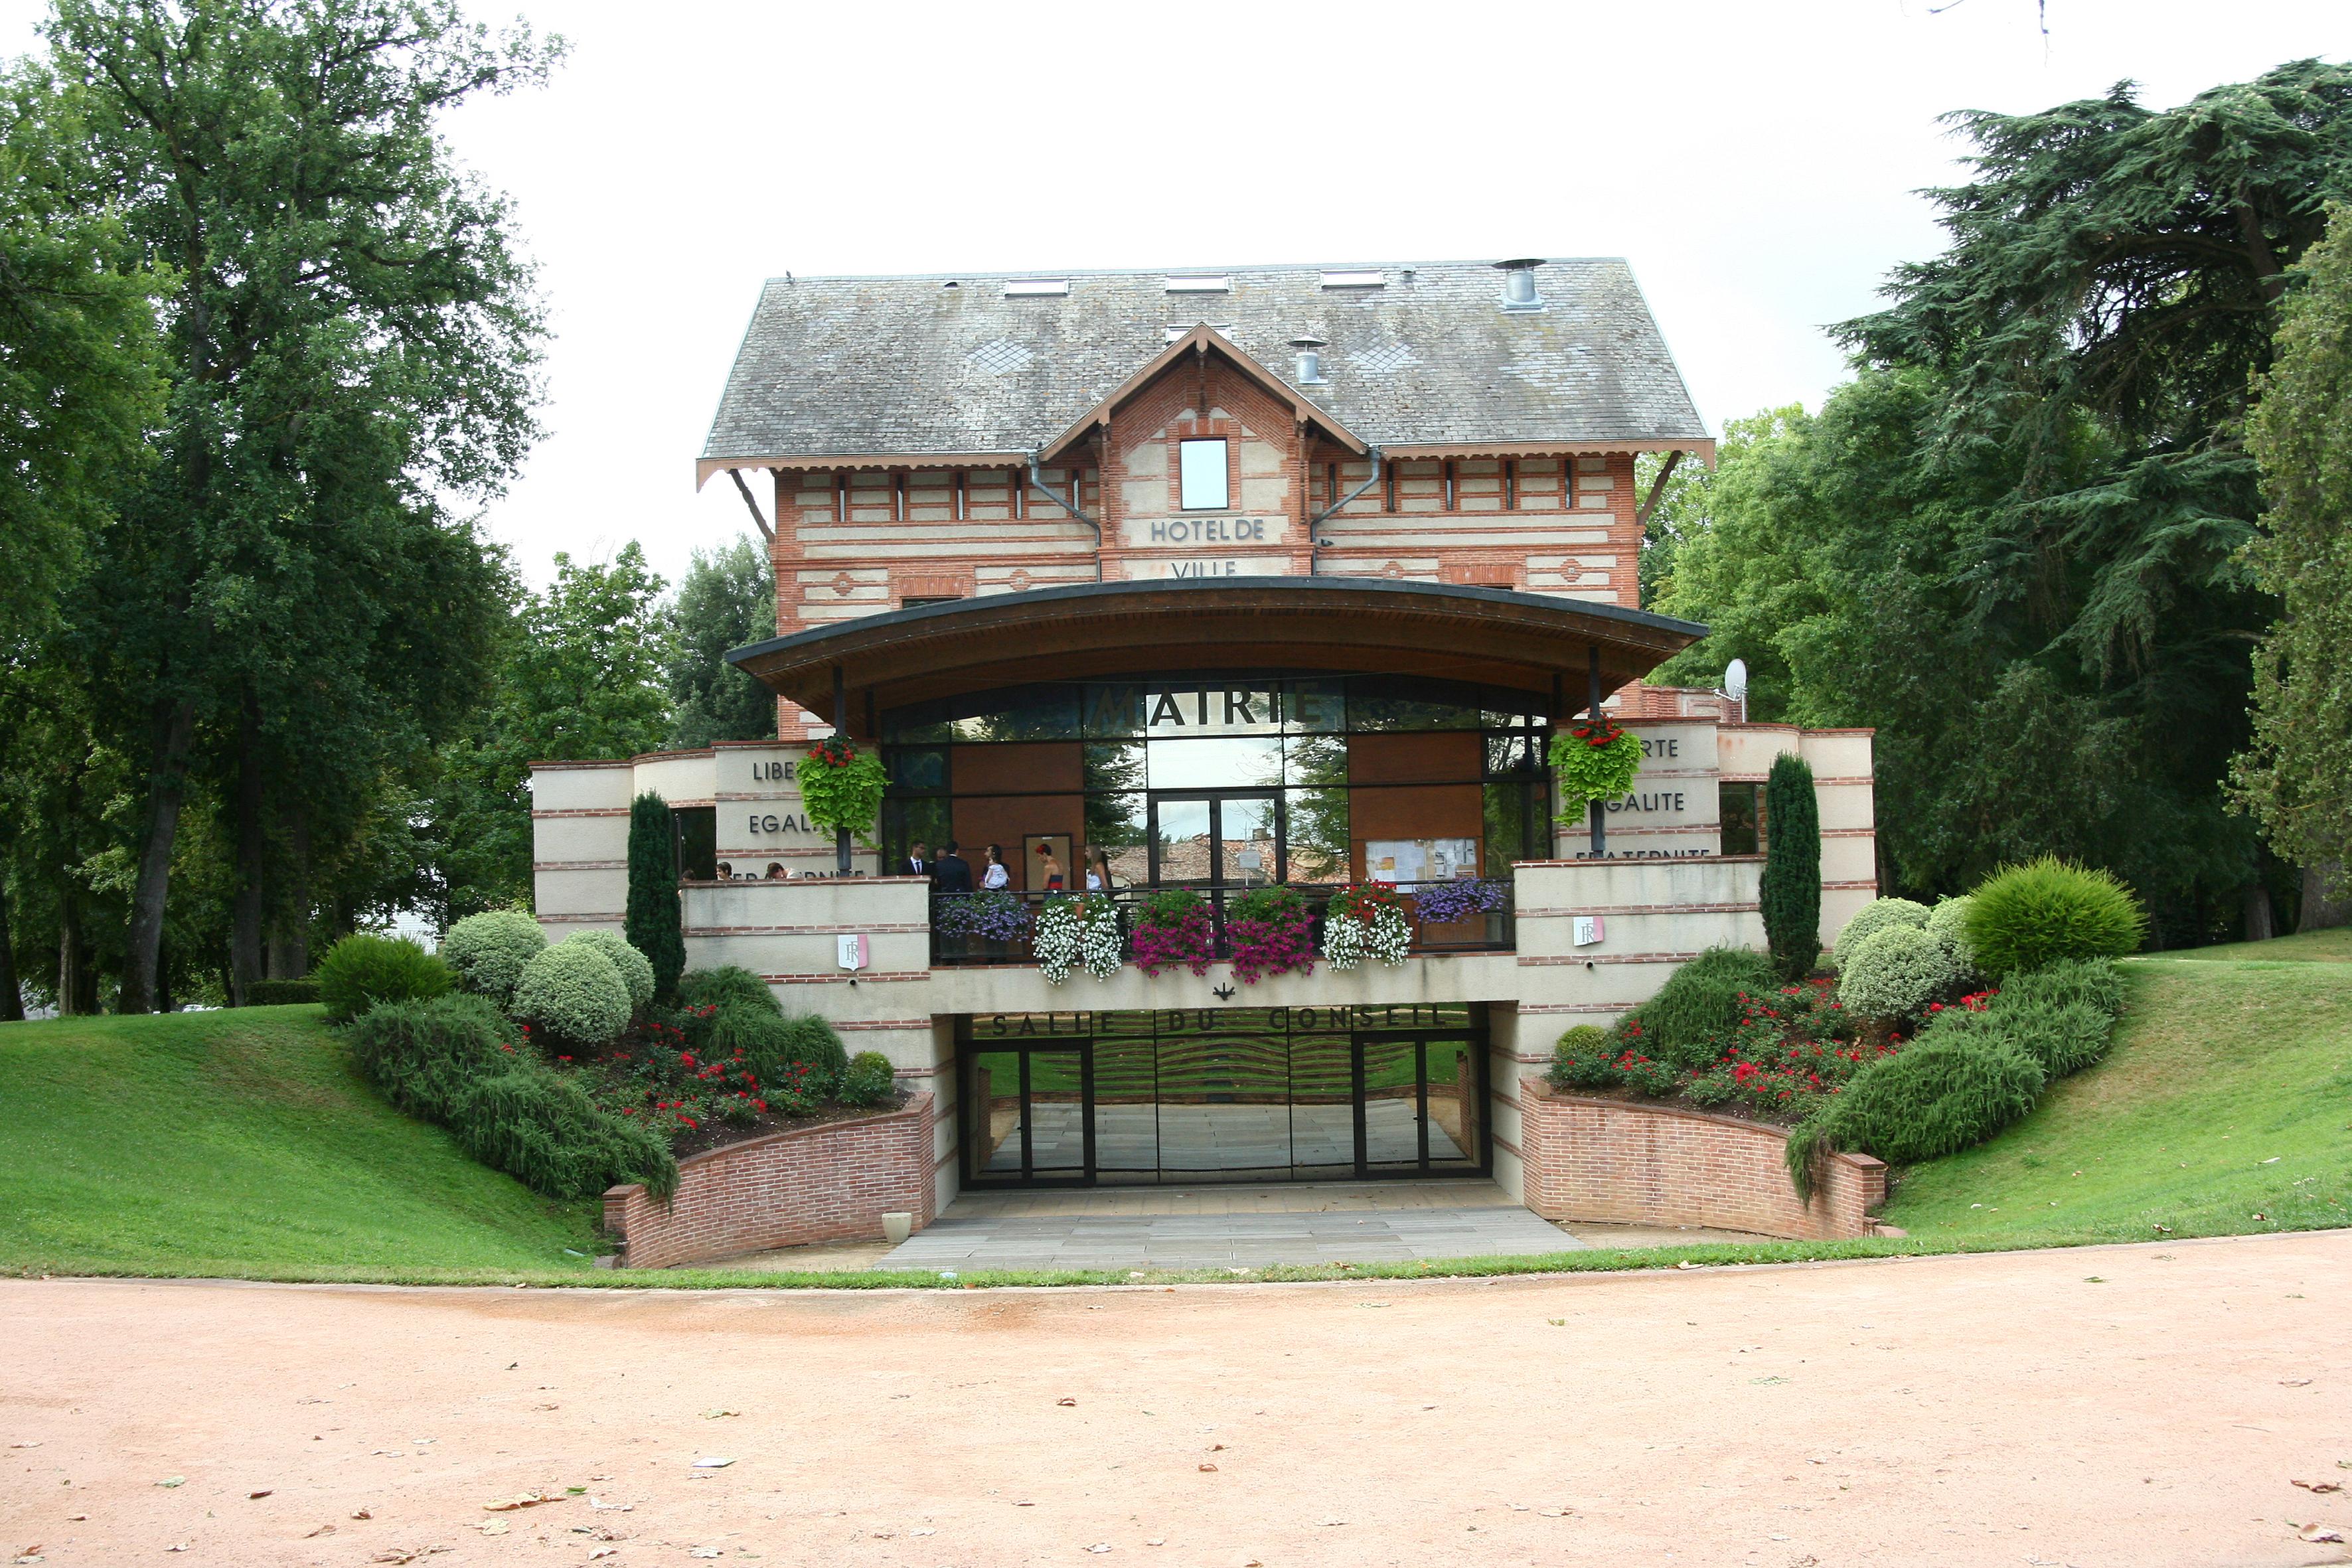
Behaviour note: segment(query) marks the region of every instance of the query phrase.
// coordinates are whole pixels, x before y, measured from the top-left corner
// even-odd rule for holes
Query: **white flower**
[[[1366,948],[1366,929],[1363,922],[1345,916],[1332,915],[1326,918],[1322,955],[1331,969],[1338,971],[1352,971],[1360,964]]]
[[[1039,962],[1041,972],[1047,982],[1057,985],[1065,982],[1080,954],[1080,923],[1072,902],[1066,900],[1049,900],[1036,919],[1033,935],[1033,949]]]

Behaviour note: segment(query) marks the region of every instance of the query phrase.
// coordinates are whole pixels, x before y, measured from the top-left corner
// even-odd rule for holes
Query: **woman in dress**
[[[1098,847],[1088,846],[1083,854],[1086,867],[1086,887],[1088,891],[1109,890],[1115,886],[1106,853]]]
[[[1064,889],[1066,871],[1053,852],[1050,844],[1039,844],[1036,853],[1040,859],[1040,870],[1045,890],[1056,893]]]
[[[1003,861],[1001,846],[992,843],[985,847],[985,862],[981,879],[981,886],[983,890],[1003,890],[1009,886],[1009,870]]]

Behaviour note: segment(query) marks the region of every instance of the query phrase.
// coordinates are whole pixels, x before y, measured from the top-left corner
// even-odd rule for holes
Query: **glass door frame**
[[[1223,889],[1253,885],[1234,879],[1225,862],[1223,804],[1231,799],[1267,802],[1272,806],[1274,861],[1265,880],[1266,885],[1281,885],[1286,881],[1286,812],[1284,790],[1276,787],[1254,786],[1249,787],[1147,790],[1147,833],[1150,886],[1189,885]],[[1212,855],[1209,877],[1197,883],[1166,883],[1161,876],[1160,816],[1162,802],[1204,802],[1210,806],[1209,833]]]
[[[1381,1170],[1377,1180],[1461,1179],[1492,1174],[1491,1100],[1486,1081],[1489,1070],[1487,1040],[1481,1035],[1453,1029],[1407,1029],[1403,1030],[1357,1030],[1350,1035],[1350,1070],[1352,1089],[1356,1180],[1375,1180],[1369,1156],[1367,1047],[1374,1044],[1410,1045],[1414,1051],[1417,1153],[1414,1170]],[[1440,1044],[1464,1047],[1464,1060],[1471,1064],[1469,1090],[1479,1104],[1477,1148],[1462,1150],[1471,1166],[1432,1169],[1429,1144],[1430,1081],[1428,1074],[1428,1047]]]
[[[1020,1060],[1019,1087],[1021,1158],[1018,1171],[1002,1173],[962,1170],[960,1185],[965,1189],[982,1190],[1095,1186],[1097,1177],[1094,1040],[1087,1037],[1050,1036],[1041,1037],[971,1042],[961,1051],[958,1077],[958,1152],[971,1149],[988,1108],[978,1104],[974,1087],[981,1057],[1013,1054]],[[1033,1056],[1046,1053],[1076,1056],[1078,1062],[1082,1136],[1082,1165],[1076,1170],[1036,1168],[1034,1147]]]

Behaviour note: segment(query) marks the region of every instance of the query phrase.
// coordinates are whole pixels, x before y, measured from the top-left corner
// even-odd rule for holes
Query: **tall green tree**
[[[658,794],[640,794],[633,801],[627,848],[627,895],[625,920],[625,939],[646,956],[654,972],[656,1000],[666,1005],[676,1003],[677,984],[686,963],[673,813]]]
[[[660,601],[665,584],[632,541],[608,563],[578,563],[559,552],[554,580],[543,593],[528,595],[503,631],[494,700],[472,730],[444,747],[425,814],[439,915],[444,923],[484,909],[527,903],[531,894],[532,836],[528,768],[534,760],[623,759],[659,748],[671,722],[664,677],[672,655]]]
[[[371,671],[352,651],[372,649],[394,608],[372,590],[382,563],[438,549],[424,534],[451,529],[445,503],[496,494],[534,438],[535,366],[544,324],[502,200],[457,166],[437,128],[440,115],[470,98],[541,79],[556,52],[519,26],[500,37],[464,20],[456,0],[53,0],[51,68],[87,105],[86,154],[95,173],[125,192],[123,228],[141,254],[176,275],[163,339],[171,391],[152,479],[95,541],[81,652],[99,679],[136,704],[121,738],[145,774],[121,994],[126,1010],[152,1006],[176,834],[206,748],[243,769],[289,721],[288,696],[306,683],[333,690]],[[240,858],[253,856],[250,786],[238,783]],[[346,748],[378,731],[338,724],[331,740]],[[353,762],[360,773],[379,772],[386,752],[372,746]],[[295,755],[321,738],[295,733],[276,752]],[[405,747],[431,727],[401,724],[394,743]],[[395,686],[375,710],[406,711]]]
[[[2302,258],[2303,286],[2283,302],[2276,360],[2263,381],[2248,437],[2270,508],[2250,555],[2262,587],[2280,596],[2284,610],[2256,652],[2252,742],[2237,765],[2238,799],[2252,810],[2283,856],[2315,871],[2305,883],[2306,925],[2318,909],[2343,902],[2342,868],[2352,864],[2352,207],[2337,206],[2326,237]]]
[[[747,536],[709,552],[697,550],[667,609],[671,641],[667,682],[673,717],[666,744],[676,749],[700,748],[718,741],[772,740],[777,731],[776,699],[772,689],[724,660],[726,651],[776,636],[774,566],[764,546]]]
[[[1782,752],[1774,759],[1766,785],[1767,863],[1760,880],[1759,904],[1770,950],[1784,976],[1794,983],[1809,974],[1820,955],[1821,838],[1814,776],[1809,763],[1793,753]]]

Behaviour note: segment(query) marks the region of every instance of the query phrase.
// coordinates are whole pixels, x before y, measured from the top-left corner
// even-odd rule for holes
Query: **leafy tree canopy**
[[[681,749],[699,748],[718,742],[772,739],[777,726],[775,694],[754,678],[724,662],[726,651],[776,636],[773,564],[761,543],[745,535],[712,552],[697,551],[668,606],[671,644],[666,682],[673,710],[667,745]]]

